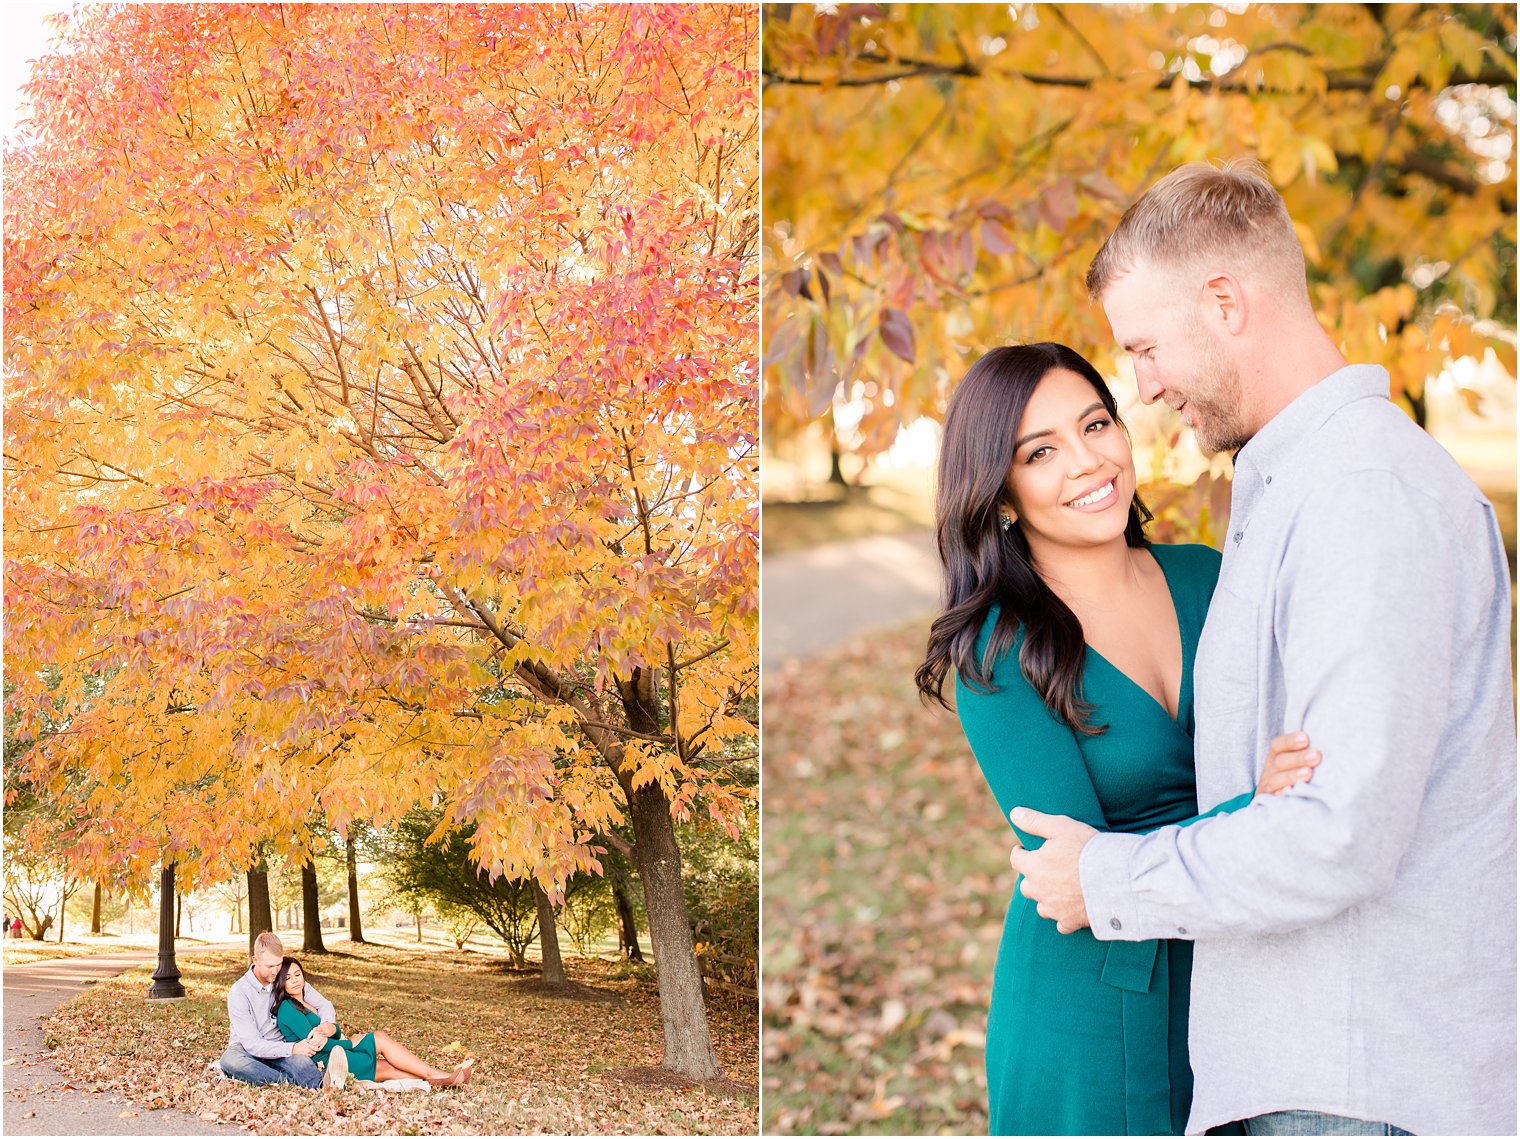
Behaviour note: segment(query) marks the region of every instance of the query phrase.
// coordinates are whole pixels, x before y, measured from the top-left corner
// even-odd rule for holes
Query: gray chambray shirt
[[[1189,1042],[1196,1087],[1188,1133],[1276,1110],[1313,1110],[1387,1123],[1420,1134],[1516,1135],[1516,742],[1509,642],[1510,594],[1507,561],[1491,506],[1445,451],[1388,401],[1388,374],[1378,367],[1348,366],[1316,384],[1269,422],[1238,455],[1233,483],[1231,530],[1195,665],[1198,806],[1204,810],[1256,785],[1272,736],[1303,728],[1324,758],[1310,781],[1227,814],[1146,835],[1100,834],[1086,845],[1079,870],[1093,932],[1100,939],[1196,938]]]

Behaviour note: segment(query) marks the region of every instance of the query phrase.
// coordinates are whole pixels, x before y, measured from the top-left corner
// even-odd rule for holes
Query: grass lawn
[[[928,712],[918,702],[912,681],[927,629],[917,625],[855,643],[811,662],[789,662],[767,681],[764,697],[764,899],[763,984],[764,1128],[767,1133],[984,1134],[985,1130],[984,1028],[996,948],[1013,879],[1006,863],[1007,832],[952,714]]]
[[[52,1062],[67,1075],[113,1087],[145,1110],[170,1107],[265,1134],[754,1134],[758,1123],[755,1006],[719,999],[708,1004],[715,1045],[727,1080],[718,1086],[655,1086],[624,1070],[660,1065],[662,1048],[658,1001],[651,967],[568,956],[566,972],[592,999],[563,999],[534,992],[537,973],[515,973],[497,959],[474,953],[375,945],[355,946],[343,940],[330,955],[302,958],[313,984],[335,1004],[345,1034],[382,1028],[429,1061],[446,1069],[470,1054],[479,1058],[470,1086],[427,1093],[313,1092],[286,1086],[261,1088],[209,1079],[205,1064],[223,1051],[227,1040],[226,991],[248,965],[245,952],[206,953],[179,957],[188,1000],[163,1005],[145,1002],[151,966],[93,985],[44,1021]]]
[[[3,962],[8,965],[24,964],[28,962],[120,953],[156,949],[157,935],[142,934],[133,936],[94,936],[86,934],[81,937],[71,936],[60,945],[55,939],[38,942],[26,937],[19,939],[6,938],[3,943]],[[178,944],[182,947],[195,944],[194,939],[181,939]]]

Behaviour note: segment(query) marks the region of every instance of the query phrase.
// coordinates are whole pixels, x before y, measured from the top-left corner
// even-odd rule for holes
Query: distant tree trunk
[[[559,944],[553,903],[535,879],[532,885],[537,908],[542,964],[542,979],[548,983],[562,984],[566,981]]]
[[[261,855],[257,862],[248,869],[247,878],[249,951],[251,956],[256,938],[260,933],[273,930],[273,918],[270,901],[267,863]]]
[[[355,827],[349,828],[345,843],[346,847],[348,901],[349,931],[349,938],[352,943],[365,943],[362,927],[358,887],[356,850],[355,845]]]
[[[621,955],[627,960],[640,962],[644,960],[638,941],[638,932],[634,910],[625,879],[617,878],[611,883],[619,919],[619,946]]]
[[[60,901],[59,912],[58,937],[58,943],[61,945],[64,939],[64,930],[66,914],[67,893],[64,893]]]
[[[181,923],[183,908],[183,894],[176,888],[175,897],[174,937],[177,941],[181,936]]]
[[[423,941],[422,926],[422,913],[420,908],[415,911],[416,929],[416,938],[419,944]]]
[[[103,898],[103,890],[102,883],[97,881],[94,886],[92,909],[91,934],[96,935],[101,934],[101,917]]]
[[[1428,399],[1426,393],[1422,390],[1417,396],[1406,389],[1403,394],[1410,406],[1413,417],[1417,425],[1424,429],[1428,430]]]
[[[829,436],[830,460],[830,471],[828,482],[833,485],[849,486],[843,473],[841,460],[842,453],[832,408],[824,417],[827,421]]]
[[[841,462],[842,456],[836,442],[831,448],[831,467],[828,481],[831,485],[848,486],[848,482],[843,474]]]
[[[309,858],[302,868],[303,952],[322,954],[327,952],[323,943],[320,921],[318,882],[314,862]]]

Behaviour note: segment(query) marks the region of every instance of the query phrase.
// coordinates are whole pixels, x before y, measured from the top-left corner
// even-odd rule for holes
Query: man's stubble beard
[[[1201,450],[1209,455],[1238,450],[1246,444],[1254,433],[1247,429],[1242,422],[1242,386],[1239,368],[1198,324],[1193,330],[1195,342],[1201,349],[1203,361],[1183,389],[1192,412],[1194,436]]]

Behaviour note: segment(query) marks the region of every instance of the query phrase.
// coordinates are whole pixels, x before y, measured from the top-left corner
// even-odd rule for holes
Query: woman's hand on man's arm
[[[1261,777],[1256,790],[1257,795],[1280,794],[1296,784],[1310,781],[1314,769],[1321,761],[1321,753],[1309,748],[1309,737],[1300,732],[1277,736],[1271,741]]]

